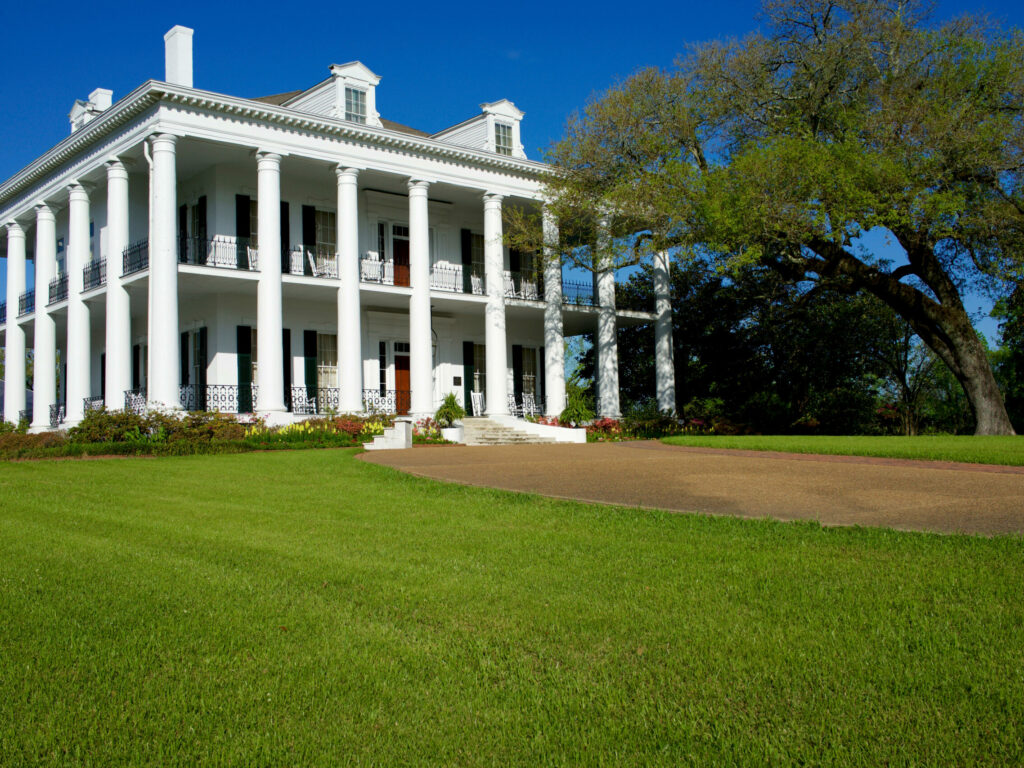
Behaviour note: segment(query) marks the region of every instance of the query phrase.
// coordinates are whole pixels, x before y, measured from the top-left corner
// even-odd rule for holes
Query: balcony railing
[[[597,306],[595,287],[592,283],[579,281],[563,281],[562,288],[562,300],[564,304],[568,304],[582,306]]]
[[[211,239],[195,238],[179,239],[179,263],[200,266],[249,271],[258,270],[258,251],[248,238],[236,238],[216,237]]]
[[[24,409],[19,411],[18,417],[19,419],[19,423],[23,422],[28,423],[31,419],[31,413],[29,409]]]
[[[101,286],[106,283],[106,260],[99,260],[93,261],[83,267],[83,291],[87,291]]]
[[[123,253],[123,275],[127,276],[147,269],[149,264],[149,244],[148,239],[139,241],[126,247]]]
[[[19,317],[32,313],[35,308],[35,295],[34,291],[29,291],[19,295]]]
[[[6,323],[7,315],[7,306],[5,302],[0,305],[0,324]]]
[[[374,283],[384,285],[396,285],[395,274],[395,266],[393,261],[383,260],[374,255],[364,255],[360,261],[360,278],[362,282]],[[404,282],[401,281],[397,284],[408,286],[409,282],[408,265],[400,266],[400,271],[404,269]]]
[[[64,274],[53,279],[49,284],[49,294],[48,305],[52,305],[68,298],[68,275]]]
[[[145,388],[134,388],[136,389],[126,390],[124,394],[124,411],[141,415],[145,412],[147,400],[147,392]]]
[[[49,423],[51,428],[55,429],[65,421],[65,408],[63,404],[51,404],[49,407]]]
[[[303,415],[320,415],[337,412],[340,401],[340,392],[339,388],[291,387],[291,410],[294,414]]]
[[[206,390],[206,398],[205,409],[225,413],[252,413],[256,406],[258,395],[258,385],[251,384],[246,386],[230,385],[207,385]]]
[[[330,248],[309,246],[300,244],[293,247],[288,255],[286,273],[291,275],[306,276],[331,279],[337,279],[339,275],[337,254]]]
[[[483,295],[485,291],[485,285],[484,276],[470,269],[466,269],[463,265],[452,265],[436,264],[431,268],[430,283],[430,288],[436,290]]]
[[[536,271],[504,271],[504,294],[506,298],[512,298],[524,300],[539,301],[544,297],[543,291],[542,274]]]
[[[363,405],[365,410],[374,413],[395,414],[403,414],[408,413],[411,407],[411,390],[363,389]]]
[[[93,411],[100,411],[104,406],[104,400],[103,396],[92,396],[83,398],[83,411],[87,414]]]

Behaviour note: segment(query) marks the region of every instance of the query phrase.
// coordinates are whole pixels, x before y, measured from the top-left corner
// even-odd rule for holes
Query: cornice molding
[[[151,80],[144,83],[121,100],[0,185],[0,208],[10,203],[21,193],[38,183],[99,141],[144,112],[164,103],[189,108],[207,110],[226,115],[267,122],[291,129],[297,129],[392,150],[404,150],[447,161],[458,161],[479,167],[496,169],[536,178],[553,170],[549,165],[535,161],[515,158],[447,144],[432,138],[421,138],[383,128],[372,127],[201,90]]]

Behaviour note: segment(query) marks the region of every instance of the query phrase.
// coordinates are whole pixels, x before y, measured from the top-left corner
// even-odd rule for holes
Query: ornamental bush
[[[438,409],[435,415],[436,422],[443,428],[451,427],[455,421],[465,418],[466,412],[459,402],[454,392],[449,392]]]

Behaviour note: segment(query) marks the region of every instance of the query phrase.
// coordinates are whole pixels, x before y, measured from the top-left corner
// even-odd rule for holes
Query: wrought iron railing
[[[431,268],[430,283],[430,289],[454,292],[469,293],[477,295],[483,295],[485,291],[485,284],[483,275],[471,269],[467,269],[462,265],[452,265],[436,264]]]
[[[35,296],[34,291],[29,291],[19,295],[19,317],[34,312],[35,306]]]
[[[49,407],[49,423],[51,428],[55,429],[65,421],[65,408],[63,404],[51,404]]]
[[[249,239],[237,238],[216,237],[211,239],[199,238],[189,238],[179,239],[178,251],[179,263],[191,265],[250,271],[257,270],[257,251]]]
[[[145,388],[136,388],[134,389],[126,390],[124,394],[124,411],[141,415],[145,412],[147,400],[147,392]]]
[[[18,415],[19,419],[19,423],[24,422],[29,422],[31,417],[31,412],[27,409],[20,410]]]
[[[49,282],[48,306],[64,300],[68,299],[68,275],[64,274],[57,277]]]
[[[338,279],[338,254],[331,248],[304,245],[300,244],[293,247],[289,255],[286,273],[294,275],[302,275],[321,278]]]
[[[123,275],[127,276],[147,269],[149,265],[149,241],[148,240],[142,240],[127,246],[123,252]]]
[[[83,268],[83,291],[87,291],[101,286],[106,283],[106,260],[101,260],[97,261],[92,261]]]
[[[89,413],[93,411],[98,411],[103,409],[104,405],[104,400],[103,396],[92,396],[83,398],[83,409],[84,413]]]
[[[532,271],[504,271],[504,297],[509,298],[537,301],[544,300],[542,274],[532,269]]]
[[[402,414],[409,412],[411,405],[411,390],[363,389],[363,405],[365,410],[371,412],[389,414],[395,413]]]
[[[579,281],[563,281],[562,286],[562,300],[564,304],[568,304],[584,306],[597,306],[596,293],[593,283]]]
[[[371,256],[363,256],[360,261],[360,278],[362,282],[375,283],[385,285],[395,285],[395,267],[393,261],[385,260]],[[404,266],[405,278],[404,285],[408,285],[408,266]]]
[[[337,412],[340,401],[340,390],[336,388],[325,388],[293,386],[291,390],[291,410],[294,414],[303,415],[320,415]]]
[[[206,397],[205,410],[215,411],[225,413],[252,413],[255,409],[258,396],[258,385],[252,384],[247,386],[229,385],[206,385]]]
[[[0,305],[0,324],[6,323],[7,315],[7,306],[5,302]]]

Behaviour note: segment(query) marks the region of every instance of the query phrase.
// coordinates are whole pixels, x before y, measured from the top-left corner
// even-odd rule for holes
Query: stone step
[[[465,418],[463,422],[465,444],[472,446],[490,446],[516,444],[549,444],[557,442],[553,438],[536,436],[517,429],[511,425],[496,423],[487,418]]]

